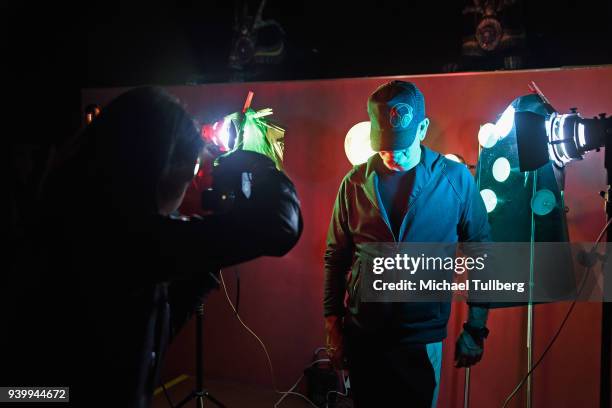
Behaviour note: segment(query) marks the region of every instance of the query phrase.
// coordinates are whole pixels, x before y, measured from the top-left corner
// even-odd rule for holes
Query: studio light
[[[235,129],[233,128],[231,119],[228,116],[211,124],[204,124],[201,129],[201,134],[203,139],[217,147],[219,151],[224,153],[232,150],[236,133],[234,131],[234,138],[232,138],[232,133]]]
[[[536,215],[543,216],[548,214],[555,208],[557,204],[556,199],[554,193],[547,189],[537,190],[531,201],[531,209]]]
[[[372,149],[370,143],[370,122],[368,121],[358,123],[350,128],[346,135],[344,144],[346,156],[352,165],[358,165],[364,163],[372,156],[376,153]]]
[[[234,38],[229,58],[229,64],[232,69],[239,70],[244,70],[252,68],[256,65],[271,64],[277,64],[282,61],[286,53],[285,34],[284,30],[280,24],[276,21],[271,19],[263,19],[263,10],[266,4],[266,0],[261,0],[256,13],[254,16],[249,15],[248,8],[248,2],[243,2],[242,8],[238,7],[235,9]]]
[[[544,116],[528,111],[514,113],[514,119],[519,157],[519,164],[521,171],[532,171],[551,161],[560,169],[572,161],[583,159],[584,155],[590,151],[604,147],[612,135],[612,117],[607,117],[603,114],[592,119],[583,118],[574,108],[570,113],[561,114],[553,110],[549,115]]]
[[[488,126],[488,132],[495,142],[480,150],[476,174],[477,185],[488,215],[492,241],[508,243],[567,242],[569,237],[564,199],[564,184],[563,169],[557,167],[548,158],[547,142],[544,136],[543,148],[547,159],[541,166],[532,171],[519,170],[520,150],[517,146],[517,136],[522,128],[517,119],[522,112],[530,112],[536,120],[542,134],[545,120],[555,111],[540,95],[534,94],[516,98],[502,113],[494,125]],[[524,258],[514,272],[516,281],[534,282],[535,287],[553,287],[546,277],[535,272],[551,267],[551,259],[540,255],[539,250],[534,249],[530,256]],[[559,252],[554,260],[555,270],[559,271],[554,277],[555,297],[564,297],[575,288],[575,278],[572,267],[572,254],[568,247],[560,247]],[[494,308],[519,306],[524,304],[497,302],[489,306]]]
[[[492,239],[497,242],[529,242],[533,239],[538,242],[564,242],[568,239],[563,199],[563,171],[550,160],[545,128],[547,119],[560,123],[554,114],[555,110],[537,93],[517,98],[505,109],[494,124],[490,123],[482,126],[478,135],[481,148],[477,168],[477,183],[487,210],[492,232]],[[530,171],[520,168],[520,161],[540,150],[545,160],[540,162],[537,172]],[[520,134],[526,142],[520,145],[516,142]],[[534,134],[532,129],[539,129],[540,136]],[[566,118],[564,126],[568,123]]]
[[[495,124],[489,123],[484,124],[480,129],[478,134],[479,144],[484,148],[492,148],[500,140],[508,136],[511,132],[513,128],[515,109],[511,104],[506,109]]]
[[[496,207],[498,202],[497,196],[493,190],[489,189],[484,189],[480,191],[480,194],[485,204],[486,209],[487,213],[491,213]]]
[[[511,167],[509,162],[507,158],[503,157],[498,157],[493,164],[492,171],[494,179],[499,182],[503,182],[507,180],[509,176],[511,171]]]
[[[509,105],[498,120],[495,125],[495,134],[498,140],[503,138],[509,135],[512,130],[515,113],[515,108],[511,105]]]
[[[497,138],[495,130],[495,125],[491,123],[485,123],[480,129],[478,135],[479,144],[484,148],[490,148],[494,146],[497,142]]]

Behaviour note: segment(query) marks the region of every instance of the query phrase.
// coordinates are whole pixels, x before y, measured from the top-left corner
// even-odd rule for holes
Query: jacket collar
[[[438,172],[443,166],[444,161],[439,153],[435,152],[421,144],[421,159],[415,168],[415,176],[413,189],[408,201],[408,207],[416,199],[422,190],[429,182],[434,174]],[[381,160],[379,155],[375,154],[367,161],[364,178],[364,190],[366,195],[376,208],[382,212],[379,204],[378,193],[378,176],[375,170],[378,164]]]

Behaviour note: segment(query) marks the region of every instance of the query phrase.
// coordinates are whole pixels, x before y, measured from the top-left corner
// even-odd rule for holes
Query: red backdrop
[[[351,125],[367,120],[366,99],[372,91],[390,77],[308,81],[220,84],[168,87],[169,91],[180,98],[197,118],[207,121],[240,109],[249,90],[255,91],[254,108],[273,107],[273,120],[286,127],[285,169],[295,183],[301,199],[305,225],[303,236],[297,246],[283,259],[266,258],[238,266],[242,281],[240,311],[243,318],[268,346],[275,368],[279,387],[286,389],[298,378],[312,356],[312,351],[323,344],[322,298],[323,254],[327,227],[339,183],[350,167],[344,152],[344,138]],[[415,76],[398,78],[415,82],[424,93],[431,124],[425,143],[436,151],[458,153],[472,163],[477,161],[479,126],[495,119],[515,97],[528,93],[528,83],[534,80],[561,113],[576,106],[585,117],[612,111],[612,67],[591,68]],[[533,382],[535,407],[593,407],[598,406],[601,304],[582,303],[577,306],[563,333],[535,374]],[[492,311],[489,326],[492,333],[487,341],[484,360],[472,370],[471,406],[475,408],[499,406],[526,370],[526,311],[524,307]],[[217,291],[206,304],[205,364],[208,376],[264,385],[271,385],[265,357],[256,342],[233,317],[222,293]],[[566,200],[572,241],[593,241],[604,221],[603,204],[597,193],[605,187],[602,153],[590,153],[585,161],[572,163],[567,171]],[[465,305],[455,305],[449,324],[449,335],[445,344],[439,407],[462,406],[464,371],[452,367],[455,340],[466,314]],[[534,358],[538,357],[558,327],[568,307],[567,303],[536,306]],[[173,344],[167,357],[165,379],[193,371],[193,325],[189,325]],[[83,92],[83,103],[106,103],[122,89],[90,89]],[[224,274],[233,294],[234,280],[231,269]],[[522,393],[511,406],[524,407]]]

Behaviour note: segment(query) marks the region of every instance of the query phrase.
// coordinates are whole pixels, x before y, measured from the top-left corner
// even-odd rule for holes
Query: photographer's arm
[[[282,256],[295,246],[302,232],[302,221],[299,202],[293,183],[282,173],[275,169],[267,169],[254,175],[253,192],[248,204],[224,214],[210,215],[185,221],[161,217],[156,218],[153,232],[160,240],[160,249],[165,258],[169,259],[176,267],[169,271],[166,279],[189,278],[204,273],[251,260],[261,256]]]
[[[188,320],[204,295],[218,286],[217,273],[222,268],[252,260],[261,256],[283,256],[297,243],[302,231],[302,221],[299,201],[293,184],[284,173],[277,170],[272,161],[262,155],[250,152],[235,152],[225,161],[223,169],[229,169],[231,180],[240,179],[242,172],[248,172],[252,177],[251,195],[236,200],[230,212],[191,218],[186,221],[164,217],[155,217],[153,223],[147,223],[147,239],[152,239],[154,248],[161,253],[164,265],[157,269],[163,272],[160,276],[147,277],[159,281],[169,282],[168,293],[172,314],[172,325],[175,332]]]

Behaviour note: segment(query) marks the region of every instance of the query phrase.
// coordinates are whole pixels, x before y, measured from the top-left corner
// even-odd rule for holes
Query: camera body
[[[254,187],[258,181],[258,176],[267,171],[276,170],[274,162],[264,155],[254,152],[242,150],[237,150],[216,159],[212,171],[212,186],[201,193],[201,206],[204,211],[215,213],[226,213],[231,211],[236,207],[246,206],[252,198]]]

